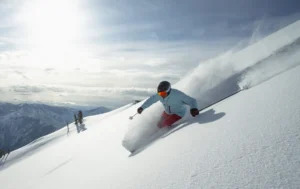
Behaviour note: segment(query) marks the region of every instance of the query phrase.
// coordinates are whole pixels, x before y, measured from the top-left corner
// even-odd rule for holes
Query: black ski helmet
[[[157,88],[157,92],[169,91],[167,90],[171,89],[171,84],[167,81],[164,81],[160,82]]]

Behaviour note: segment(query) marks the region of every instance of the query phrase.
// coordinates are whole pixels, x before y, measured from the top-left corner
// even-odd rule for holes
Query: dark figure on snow
[[[185,115],[186,111],[185,105],[191,106],[190,107],[190,112],[193,117],[194,117],[199,114],[199,110],[197,108],[197,103],[195,99],[176,89],[171,89],[171,84],[167,81],[163,81],[159,83],[157,90],[157,94],[156,94],[152,96],[144,102],[142,106],[137,109],[137,111],[140,115],[143,111],[143,110],[147,108],[159,100],[163,105],[165,110],[163,113],[161,118],[157,126],[160,128],[168,126],[170,126],[179,120]]]
[[[84,122],[83,124],[84,119],[83,121],[83,115],[82,111],[79,111],[78,114],[78,121],[80,125],[79,126],[81,131],[87,130],[86,129]]]
[[[76,126],[77,131],[79,134],[80,130],[78,123],[78,119],[76,115],[77,114],[74,114],[74,118],[75,122],[74,122]]]
[[[66,122],[67,132],[67,134],[68,136],[70,131],[69,126],[69,122]]]
[[[83,122],[83,115],[82,111],[79,111],[78,114],[78,120],[79,124],[82,124]]]
[[[7,152],[3,150],[0,149],[0,158],[1,158],[7,154]]]

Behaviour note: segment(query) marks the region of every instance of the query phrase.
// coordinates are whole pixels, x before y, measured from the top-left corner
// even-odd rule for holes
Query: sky
[[[173,85],[204,61],[230,50],[236,51],[285,26],[300,19],[300,3],[296,0],[254,0],[250,1],[230,0],[191,0],[187,1],[169,0],[54,0],[50,1],[36,0],[0,0],[0,101],[13,103],[34,102],[68,106],[103,106],[114,108],[127,104],[135,100],[141,100],[156,92],[156,85],[163,80],[169,80]]]

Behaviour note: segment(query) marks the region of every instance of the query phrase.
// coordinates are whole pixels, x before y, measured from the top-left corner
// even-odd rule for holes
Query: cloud
[[[19,71],[15,71],[15,73],[21,76],[22,76],[23,79],[29,79],[24,73]]]
[[[150,95],[155,93],[155,89],[151,88],[135,88],[131,87],[133,88],[103,88],[97,89],[98,93],[111,94],[115,95],[118,94],[122,96],[139,96],[146,97]]]
[[[141,100],[155,93],[156,88],[138,88],[134,87],[128,88],[90,87],[86,87],[56,86],[49,86],[45,85],[41,86],[25,85],[15,85],[17,86],[4,87],[0,87],[1,92],[0,97],[3,101],[12,102],[16,101],[21,102],[25,100],[27,102],[50,103],[61,104],[65,104],[65,102],[69,102],[74,105],[99,106],[104,106],[108,107],[113,108],[133,102],[135,100]],[[12,100],[11,96],[15,97]]]
[[[28,28],[22,16],[32,1],[26,1],[26,7],[18,0],[0,0],[0,14],[1,18],[0,29],[0,86],[4,91],[0,96],[8,100],[12,99],[51,102],[71,102],[77,104],[96,104],[114,107],[127,103],[134,99],[143,99],[155,92],[156,85],[163,80],[169,80],[172,84],[177,82],[185,75],[190,73],[196,67],[203,62],[234,47],[239,48],[255,41],[282,26],[294,20],[299,18],[299,14],[280,16],[272,16],[256,15],[251,19],[252,11],[257,11],[250,7],[248,12],[241,12],[239,6],[248,7],[249,2],[241,5],[235,4],[231,7],[215,1],[192,1],[188,2],[171,1],[139,1],[135,0],[125,1],[80,1],[83,5],[81,10],[83,22],[81,36],[75,40],[66,49],[61,43],[55,43],[51,40],[46,43],[37,40],[43,48],[34,48],[28,39]],[[58,35],[62,28],[54,28]],[[42,33],[41,38],[46,35]],[[235,14],[237,10],[240,14]]]
[[[31,86],[13,86],[11,89],[13,92],[26,95],[29,95],[33,93],[39,93],[43,91],[43,89],[39,87]]]
[[[25,60],[23,59],[25,58],[29,55],[27,51],[23,50],[6,50],[8,49],[1,51],[0,49],[0,64],[3,65],[9,66],[19,64],[25,63],[21,61]]]
[[[55,71],[55,69],[53,68],[47,68],[43,70],[47,73],[51,73]]]

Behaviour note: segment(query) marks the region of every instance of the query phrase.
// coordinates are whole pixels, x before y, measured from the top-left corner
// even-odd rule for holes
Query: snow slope
[[[221,79],[217,77],[215,83],[210,69],[206,70],[212,81],[211,86],[207,85],[207,91],[221,85],[237,85],[245,80],[252,81],[250,76],[260,73],[261,69],[265,69],[268,76],[254,82],[249,88],[205,110],[196,118],[186,117],[186,124],[171,134],[154,142],[144,150],[132,157],[128,157],[129,153],[121,145],[123,138],[134,131],[129,129],[138,125],[142,128],[156,126],[150,124],[157,118],[149,116],[153,112],[161,111],[161,107],[157,104],[146,110],[142,115],[137,115],[132,122],[127,118],[135,113],[140,104],[129,105],[108,113],[97,116],[91,116],[86,119],[87,130],[79,134],[72,132],[68,137],[64,129],[60,130],[16,151],[12,152],[5,163],[0,169],[0,178],[1,188],[10,189],[26,188],[35,189],[70,188],[74,189],[85,188],[181,188],[296,188],[300,186],[300,127],[300,100],[300,72],[299,59],[288,67],[279,65],[276,73],[272,71],[271,61],[263,62],[269,58],[284,61],[288,59],[287,53],[281,56],[283,45],[272,43],[272,50],[261,59],[253,57],[253,61],[236,72],[226,73]],[[198,86],[191,83],[196,81],[187,77],[176,86],[186,86],[188,92],[195,91]],[[251,59],[251,50],[244,50],[231,55],[232,60],[236,56],[244,56]],[[297,56],[297,44],[284,50]],[[275,35],[280,42],[286,33],[279,30]],[[282,30],[288,32],[290,28],[300,28],[300,22],[296,23]],[[294,37],[286,46],[297,43],[300,36],[298,31],[298,37]],[[25,157],[16,159],[17,155],[29,151]],[[205,68],[201,67],[196,69],[201,73],[205,73]],[[262,43],[269,45],[265,40],[256,44],[258,48]],[[148,132],[137,132],[137,136]],[[196,71],[190,75],[195,78]],[[57,138],[50,142],[49,138]],[[229,79],[230,82],[221,82]],[[235,78],[237,73],[239,80]],[[189,86],[195,87],[190,90]],[[197,96],[198,101],[202,100]]]
[[[230,52],[202,63],[191,73],[187,74],[182,80],[176,83],[175,87],[196,98],[200,109],[236,92],[245,88],[249,88],[267,80],[275,76],[280,73],[292,68],[300,64],[300,21],[297,21],[254,44],[235,53]],[[137,148],[142,144],[152,140],[152,136],[158,132],[157,127],[151,127],[158,122],[163,111],[162,105],[159,102],[144,111],[143,115],[138,117],[131,123],[128,131],[123,140],[123,144],[127,149],[131,151]],[[188,113],[183,120],[192,118]]]

